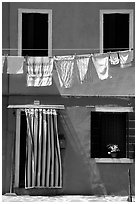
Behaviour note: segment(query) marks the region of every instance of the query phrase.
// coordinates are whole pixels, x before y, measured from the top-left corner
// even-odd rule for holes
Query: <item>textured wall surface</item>
[[[112,194],[127,194],[128,190],[127,171],[129,167],[131,168],[133,183],[133,192],[134,190],[134,164],[96,164],[94,160],[89,158],[90,146],[90,130],[89,126],[90,114],[91,109],[84,108],[87,105],[105,105],[134,106],[134,99],[130,98],[119,99],[112,97],[118,95],[134,95],[135,91],[134,83],[135,79],[135,67],[134,62],[131,67],[124,69],[117,67],[110,68],[110,74],[112,75],[112,79],[108,79],[103,81],[99,80],[94,68],[92,70],[92,80],[82,84],[75,84],[75,86],[67,90],[62,88],[60,88],[56,70],[54,69],[52,86],[36,88],[26,86],[26,72],[22,75],[6,75],[6,61],[5,64],[2,83],[3,102],[2,131],[2,150],[3,167],[3,181],[2,193],[9,192],[10,186],[11,164],[11,160],[13,141],[13,136],[15,133],[15,117],[12,110],[7,110],[8,104],[33,104],[33,100],[40,100],[42,104],[63,104],[67,107],[74,106],[83,106],[82,109],[70,108],[67,109],[64,117],[67,117],[72,133],[64,128],[64,124],[60,124],[61,129],[66,138],[66,149],[62,150],[63,166],[63,188],[62,193],[67,194],[101,194],[105,193]],[[86,3],[82,2],[78,3],[70,3],[32,2],[25,3],[27,2],[8,2],[3,3],[2,20],[2,30],[3,34],[2,39],[2,48],[18,48],[18,8],[37,9],[52,9],[53,18],[52,33],[53,34],[52,41],[53,49],[70,49],[68,50],[53,50],[53,55],[66,55],[91,53],[93,48],[100,48],[100,34],[99,28],[100,16],[100,9],[134,9],[134,3],[123,2],[117,3],[111,2],[101,3]],[[12,50],[9,52],[3,50],[3,54],[17,55],[17,50]],[[133,139],[134,132],[131,127],[130,132],[130,139]],[[89,51],[79,50],[70,50],[73,49],[86,49],[91,48]],[[95,97],[95,95],[101,96],[102,95],[113,96],[111,97]],[[134,118],[131,117],[131,126],[134,125]],[[77,97],[66,97],[67,95],[72,96],[79,96]],[[132,154],[132,149],[129,150]]]
[[[100,3],[90,2],[86,3],[82,2],[51,3],[51,2],[46,3],[42,2],[41,3],[21,2],[14,2],[9,3],[3,3],[3,48],[7,47],[8,48],[18,49],[18,8],[37,9],[52,9],[52,39],[53,55],[69,55],[78,54],[95,53],[99,51],[100,45],[100,10],[105,9],[133,9],[134,12],[134,3],[122,2],[124,3]],[[72,88],[66,89],[60,87],[59,82],[56,71],[54,66],[53,80],[53,84],[49,87],[44,87],[36,88],[26,86],[26,72],[22,75],[10,75],[8,80],[3,73],[3,93],[6,95],[7,91],[6,87],[9,86],[9,94],[26,94],[31,95],[35,94],[60,95],[72,95],[83,96],[106,95],[133,95],[135,92],[134,85],[135,68],[134,61],[131,67],[123,69],[116,66],[110,67],[110,75],[113,77],[102,81],[98,77],[93,64],[90,59],[89,70],[91,70],[91,76],[88,82],[82,84],[76,83]],[[17,50],[11,50],[9,55],[17,55]],[[99,49],[95,51],[92,50],[95,48]],[[91,50],[82,50],[89,48]],[[67,50],[60,50],[61,49],[69,49]],[[59,50],[53,50],[58,48]]]

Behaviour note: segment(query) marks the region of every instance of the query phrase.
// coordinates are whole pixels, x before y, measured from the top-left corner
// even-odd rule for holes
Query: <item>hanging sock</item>
[[[82,84],[84,80],[87,73],[88,69],[89,60],[91,55],[89,54],[90,55],[81,56],[77,56],[76,61],[79,72],[80,80],[81,84]]]
[[[59,56],[55,57],[55,60],[54,60],[58,76],[60,85],[61,87],[70,88],[72,86],[73,82],[73,78],[74,64],[74,56]]]
[[[109,60],[112,65],[115,65],[119,64],[119,60],[120,62],[118,55],[118,53],[116,52],[111,52],[109,55]]]
[[[24,57],[22,56],[7,56],[7,73],[10,74],[23,74],[23,69],[24,61]]]
[[[52,85],[52,79],[53,63],[53,58],[45,57],[28,57],[27,64],[27,86],[32,86],[36,87],[43,86],[48,86]]]
[[[128,50],[124,51],[119,51],[120,64],[121,68],[125,68],[130,66],[133,64],[131,63],[133,60],[133,50]]]
[[[109,76],[108,72],[109,70],[109,59],[108,54],[94,54],[92,58],[92,60],[93,62],[98,75],[99,79],[103,80],[108,78]]]

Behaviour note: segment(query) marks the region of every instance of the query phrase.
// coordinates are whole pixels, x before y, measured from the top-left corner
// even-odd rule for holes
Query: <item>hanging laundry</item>
[[[133,50],[128,50],[124,51],[119,51],[120,64],[121,68],[125,68],[131,66],[132,64],[131,63],[133,60]]]
[[[2,56],[2,72],[3,74],[3,70],[5,61],[5,56]]]
[[[77,56],[76,59],[77,65],[79,72],[80,80],[81,84],[82,84],[84,80],[87,73],[89,61],[91,55],[89,53],[88,55],[82,56]]]
[[[92,58],[92,60],[93,62],[98,75],[99,79],[103,80],[108,78],[109,76],[109,72],[108,74],[109,70],[109,58],[107,53],[105,54],[94,54]]]
[[[119,60],[118,53],[116,52],[110,52],[109,56],[109,60],[112,65],[115,65],[119,64]]]
[[[28,57],[27,64],[27,86],[33,86],[37,87],[42,86],[48,86],[52,85],[52,79],[53,63],[53,58],[45,57]]]
[[[48,86],[52,85],[52,77],[53,73],[52,75],[53,71],[53,58],[45,57],[43,57],[43,62],[42,60],[43,65],[42,70],[43,75],[40,83],[40,86]]]
[[[10,74],[23,74],[23,69],[24,61],[24,57],[22,56],[8,56],[7,59],[7,73]]]
[[[58,76],[60,85],[61,87],[70,88],[72,86],[73,82],[73,78],[74,64],[74,56],[56,56],[54,60]]]

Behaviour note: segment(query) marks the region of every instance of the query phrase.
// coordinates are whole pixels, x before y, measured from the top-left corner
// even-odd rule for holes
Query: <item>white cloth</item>
[[[76,60],[78,69],[79,70],[80,82],[82,83],[83,82],[88,70],[88,66],[90,57],[92,55],[88,55],[86,56],[82,56],[84,57],[77,56]]]
[[[53,63],[53,58],[45,57],[28,57],[27,64],[27,86],[37,86],[35,87],[44,86],[48,86],[52,85],[52,79]]]
[[[118,53],[117,52],[113,52],[109,54],[109,58],[110,56],[109,60],[112,65],[116,65],[119,64],[119,60]]]
[[[43,74],[42,72],[43,76],[41,80],[40,85],[41,86],[48,86],[52,85],[52,81],[53,69],[53,58],[43,57],[43,70],[42,68]]]
[[[92,58],[93,63],[97,72],[99,79],[103,80],[108,78],[109,76],[109,72],[108,74],[109,70],[109,59],[108,54],[94,54]]]
[[[24,57],[22,56],[7,56],[7,73],[10,74],[23,74],[23,69],[24,61]]]
[[[133,50],[128,50],[124,51],[119,51],[120,64],[121,68],[125,68],[131,66],[132,64],[131,63],[133,60]]]
[[[3,70],[5,61],[5,56],[2,56],[2,72],[3,74]]]
[[[60,85],[61,87],[70,88],[72,86],[73,82],[73,78],[74,62],[74,56],[58,56],[54,58],[54,60],[58,76]]]

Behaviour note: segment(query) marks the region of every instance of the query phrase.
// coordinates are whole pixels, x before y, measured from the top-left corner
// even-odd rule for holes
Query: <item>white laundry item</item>
[[[133,60],[133,50],[128,50],[124,51],[119,51],[120,64],[121,68],[125,68],[130,66],[133,64],[131,63]]]
[[[27,63],[28,68],[27,70],[28,74],[27,79],[27,85],[29,86],[33,86],[37,87],[42,86],[48,86],[52,85],[52,79],[53,63],[53,58],[45,57],[29,57]]]
[[[3,70],[5,61],[5,56],[2,56],[2,72],[3,74]]]
[[[40,86],[48,86],[52,85],[52,80],[53,76],[52,78],[53,72],[53,58],[45,57],[43,57],[42,61],[43,65],[42,70],[42,78],[40,84]]]
[[[30,75],[34,75],[34,57],[28,57],[27,60],[27,73]]]
[[[92,60],[93,62],[98,75],[99,79],[103,80],[108,78],[109,76],[109,72],[108,74],[109,68],[109,59],[107,54],[94,54],[92,58]]]
[[[10,74],[23,74],[23,69],[24,61],[24,57],[22,56],[7,56],[7,73]]]
[[[119,60],[120,62],[118,55],[118,53],[117,52],[113,52],[109,54],[109,60],[112,65],[116,65],[119,64]]]
[[[88,66],[90,57],[90,55],[88,55],[84,57],[77,57],[76,62],[77,62],[77,66],[79,71],[80,80],[81,84],[83,82],[88,70]]]
[[[61,87],[70,88],[72,85],[73,81],[73,77],[74,63],[74,56],[58,56],[60,57],[55,57],[55,60],[54,60],[58,76],[60,85]]]

